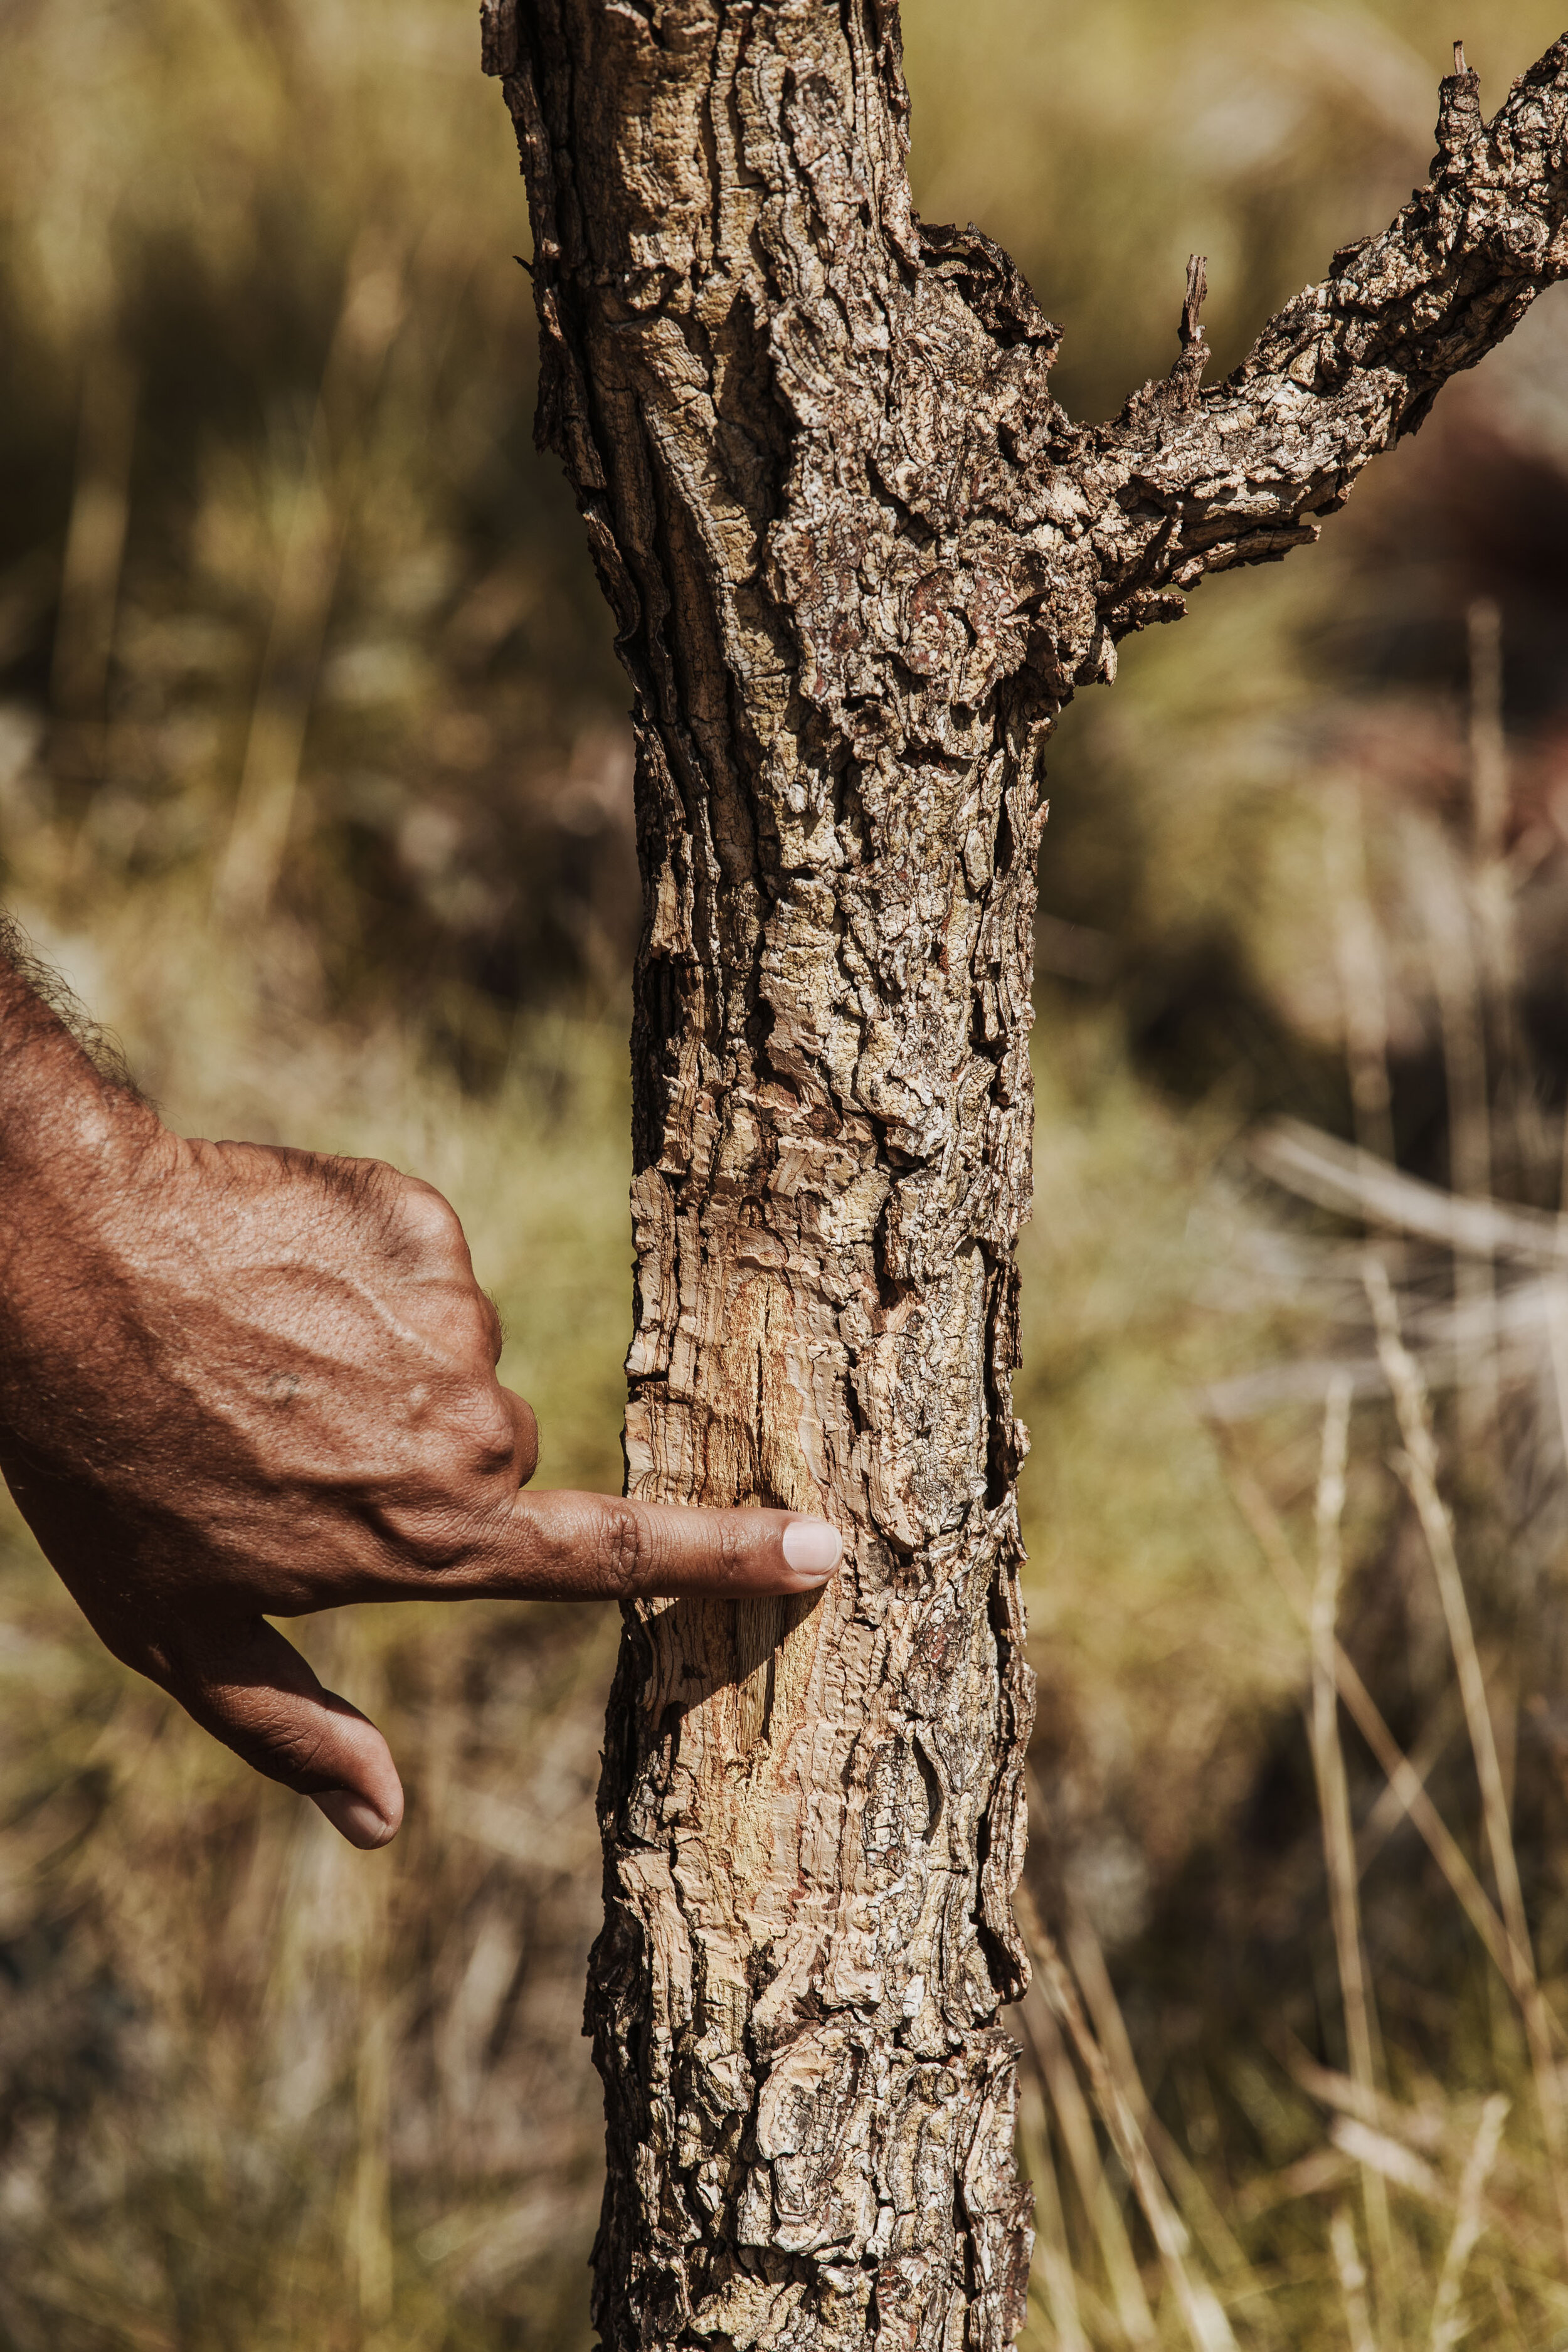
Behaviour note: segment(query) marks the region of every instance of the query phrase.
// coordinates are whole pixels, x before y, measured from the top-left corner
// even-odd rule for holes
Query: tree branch
[[[1490,125],[1481,118],[1479,79],[1456,43],[1456,71],[1442,81],[1433,173],[1384,233],[1336,252],[1327,279],[1300,292],[1268,322],[1248,356],[1223,383],[1200,393],[1191,362],[1201,350],[1191,273],[1179,361],[1164,383],[1145,387],[1070,460],[1094,517],[1093,536],[1101,562],[1100,614],[1111,637],[1180,614],[1183,591],[1206,572],[1278,557],[1317,534],[1316,518],[1340,508],[1366,461],[1422,424],[1444,382],[1475,364],[1510,331],[1543,288],[1568,274],[1568,34],[1518,81]]]

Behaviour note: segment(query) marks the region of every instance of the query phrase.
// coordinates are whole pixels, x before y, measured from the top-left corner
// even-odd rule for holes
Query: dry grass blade
[[[359,2046],[355,2070],[356,2141],[351,2186],[347,2247],[355,2275],[359,2310],[368,2329],[381,2326],[390,2317],[393,2306],[393,2242],[390,2212],[391,2022],[389,2003],[378,1989],[372,1991],[358,2018]]]
[[[1568,1466],[1568,1292],[1562,1285],[1554,1284],[1551,1287],[1547,1314],[1547,1325],[1563,1461]],[[1568,1118],[1563,1127],[1568,1137]]]
[[[1434,2305],[1430,2341],[1431,2352],[1449,2352],[1466,2331],[1458,2305],[1465,2273],[1482,2225],[1482,2199],[1498,2151],[1510,2104],[1500,2094],[1488,2097],[1462,2178],[1455,2224],[1445,2256]]]
[[[1398,2140],[1352,2115],[1338,2115],[1329,2127],[1331,2144],[1358,2165],[1364,2176],[1368,2173],[1434,2206],[1448,2202],[1442,2180],[1435,2169]]]
[[[1044,1999],[1070,2039],[1086,2073],[1101,2119],[1134,2187],[1194,2352],[1237,2352],[1235,2335],[1211,2287],[1192,2273],[1190,2238],[1163,2186],[1135,2110],[1126,2098],[1085,2015],[1074,1981],[1026,1889],[1020,1885],[1015,1898],[1018,1919],[1029,1945]]]
[[[1457,1693],[1445,1692],[1408,1753],[1408,1768],[1424,1789],[1458,1727],[1463,1712]],[[1385,1784],[1356,1833],[1356,1860],[1362,1877],[1407,1811],[1394,1788]]]
[[[1487,598],[1472,601],[1468,615],[1470,674],[1469,745],[1471,793],[1477,861],[1484,867],[1496,862],[1503,852],[1510,796],[1507,749],[1503,722],[1501,614],[1495,600]]]
[[[1404,1475],[1416,1509],[1439,1590],[1481,1791],[1483,1823],[1510,1942],[1523,1970],[1521,1999],[1565,2253],[1568,2250],[1568,2187],[1563,2166],[1564,2123],[1561,2085],[1552,2056],[1550,2015],[1536,1976],[1505,1788],[1484,1679],[1454,1543],[1452,1524],[1436,1486],[1436,1449],[1420,1374],[1399,1333],[1397,1311],[1385,1270],[1375,1257],[1369,1257],[1364,1278],[1376,1325],[1379,1350],[1394,1399],[1405,1446]]]
[[[1368,894],[1363,814],[1361,793],[1349,781],[1338,782],[1325,797],[1324,867],[1330,899],[1336,912],[1335,961],[1339,976],[1348,1075],[1358,1143],[1375,1160],[1391,1164],[1394,1157],[1389,1069],[1386,991],[1383,948]]]
[[[1058,2352],[1091,2352],[1085,2331],[1044,2104],[1042,2086],[1026,2074],[1021,2086],[1019,2115],[1020,2140],[1035,2193],[1036,2210],[1036,2240],[1034,2267],[1055,2335]]]
[[[1250,2269],[1246,2254],[1194,2169],[1147,2100],[1125,2022],[1098,1938],[1087,1916],[1076,1913],[1068,1925],[1069,1958],[1109,2065],[1145,2137],[1159,2168],[1176,2197],[1194,2233],[1220,2270],[1245,2277]]]
[[[1353,2224],[1346,2208],[1337,2207],[1331,2221],[1331,2243],[1345,2315],[1349,2352],[1377,2352],[1372,2331],[1366,2293],[1366,2275],[1356,2242]]]
[[[1318,1565],[1310,1616],[1312,1699],[1311,1738],[1336,1955],[1351,2076],[1370,2100],[1375,2094],[1373,2015],[1362,1941],[1355,1851],[1344,1759],[1340,1739],[1335,1662],[1335,1624],[1342,1572],[1341,1529],[1343,1511],[1351,1399],[1350,1382],[1341,1374],[1331,1383],[1325,1404],[1317,1501]],[[1384,2182],[1375,2167],[1363,2166],[1363,2195],[1382,2306],[1393,2293],[1394,2245]]]
[[[1458,1197],[1299,1121],[1284,1120],[1265,1131],[1250,1147],[1250,1156],[1264,1173],[1288,1192],[1332,1212],[1477,1255],[1513,1257],[1542,1267],[1562,1265],[1568,1253],[1568,1232],[1554,1215],[1492,1201]]]
[[[1521,1025],[1522,972],[1517,898],[1528,869],[1510,857],[1508,835],[1512,803],[1510,763],[1504,718],[1502,613],[1495,600],[1484,596],[1472,602],[1468,614],[1470,664],[1469,761],[1474,856],[1468,877],[1469,909],[1478,940],[1480,984],[1478,1007],[1484,1030],[1495,1039],[1500,1076],[1495,1102],[1485,1114],[1497,1127],[1505,1150],[1510,1139],[1520,1170],[1545,1167],[1550,1150],[1529,1049]]]
[[[1412,821],[1406,826],[1406,865],[1420,904],[1426,933],[1430,975],[1439,1013],[1449,1115],[1449,1160],[1454,1192],[1473,1200],[1489,1202],[1492,1189],[1492,1151],[1481,991],[1473,951],[1470,914],[1464,882],[1447,841],[1434,824]],[[1489,1253],[1458,1245],[1454,1250],[1453,1282],[1458,1318],[1477,1327],[1468,1345],[1456,1339],[1453,1365],[1461,1445],[1468,1455],[1494,1444],[1500,1403],[1494,1267]]]
[[[1308,2155],[1277,2171],[1266,2172],[1246,2187],[1237,2199],[1237,2210],[1250,2221],[1297,2200],[1310,2200],[1343,2187],[1353,2168],[1340,2149],[1331,2144],[1311,2150]]]
[[[1528,1950],[1512,1945],[1507,1929],[1410,1761],[1398,1744],[1354,1665],[1336,1641],[1333,1654],[1337,1690],[1384,1774],[1389,1788],[1427,1846],[1477,1934],[1522,2010],[1534,1972]],[[1271,1504],[1250,1475],[1227,1454],[1226,1472],[1231,1496],[1304,1627],[1310,1623],[1310,1597],[1307,1584]],[[1548,2016],[1548,2030],[1563,2039],[1556,2020]],[[1225,1453],[1224,1425],[1215,1425],[1221,1450]]]
[[[1287,2032],[1279,2037],[1279,2054],[1293,2078],[1308,2095],[1335,2112],[1349,2115],[1393,2138],[1433,2155],[1441,2154],[1449,2137],[1444,2120],[1435,2114],[1404,2106],[1382,2091],[1370,2095],[1351,2078],[1319,2063]]]
[[[1051,2102],[1081,2200],[1099,2245],[1114,2307],[1114,2321],[1124,2342],[1135,2348],[1154,2344],[1158,2336],[1118,2200],[1105,2175],[1090,2116],[1054,2016],[1037,1984],[1032,1984],[1018,2013],[1038,2078]]]

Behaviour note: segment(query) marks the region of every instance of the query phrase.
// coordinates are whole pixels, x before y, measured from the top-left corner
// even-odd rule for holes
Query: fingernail
[[[395,1830],[368,1801],[350,1791],[342,1790],[314,1793],[311,1799],[330,1822],[355,1847],[370,1851],[389,1842]]]
[[[783,1532],[782,1547],[786,1563],[797,1573],[825,1578],[838,1565],[844,1549],[838,1532],[826,1522],[813,1518],[794,1519]]]

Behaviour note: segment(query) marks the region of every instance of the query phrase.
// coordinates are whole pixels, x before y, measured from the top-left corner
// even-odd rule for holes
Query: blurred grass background
[[[1568,1321],[1560,1229],[1568,1121],[1568,298],[1554,297],[1368,481],[1315,552],[1205,587],[1188,623],[1125,648],[1120,685],[1069,712],[1054,751],[1039,940],[1037,1216],[1026,1241],[1026,1516],[1040,1706],[1023,2139],[1040,2215],[1032,2346],[1568,2346],[1563,2210],[1568,1888]],[[569,498],[532,449],[527,223],[510,132],[462,0],[0,0],[0,887],[182,1127],[384,1154],[449,1192],[508,1322],[506,1376],[540,1407],[543,1480],[614,1486],[628,1294],[626,996],[637,915],[626,697]],[[600,2157],[597,2089],[576,2024],[599,1892],[591,1798],[614,1625],[578,1610],[363,1611],[305,1629],[321,1670],[385,1723],[410,1788],[405,1834],[367,1862],[100,1653],[12,1519],[0,1531],[0,2333],[6,2352],[566,2351],[583,2345]],[[1462,28],[1489,108],[1563,25],[1528,0],[1460,27],[1410,5],[909,0],[917,202],[1000,237],[1068,330],[1058,389],[1078,413],[1104,414],[1171,356],[1187,253],[1206,250],[1219,363],[1342,242],[1382,225],[1427,167],[1436,80]]]

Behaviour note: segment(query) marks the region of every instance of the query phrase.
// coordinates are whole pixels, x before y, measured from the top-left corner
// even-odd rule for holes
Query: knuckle
[[[520,1484],[525,1484],[531,1479],[538,1465],[540,1446],[537,1423],[531,1410],[526,1410],[526,1417],[515,1433],[516,1457],[516,1475]]]
[[[493,1308],[464,1268],[451,1310],[450,1339],[482,1390],[489,1391],[494,1386],[494,1368],[499,1353]]]
[[[365,1160],[336,1162],[341,1185],[356,1202],[378,1213],[391,1244],[411,1254],[460,1255],[466,1268],[468,1257],[460,1220],[453,1207],[434,1186],[384,1161]]]
[[[486,1485],[503,1475],[510,1480],[517,1453],[517,1433],[512,1417],[500,1393],[482,1399],[476,1406],[469,1432],[469,1456],[473,1476]]]
[[[501,1475],[510,1486],[517,1446],[516,1428],[505,1397],[487,1367],[484,1371],[454,1380],[417,1448],[417,1490],[410,1498],[425,1505],[445,1503],[457,1508],[473,1500],[472,1488],[492,1485]]]
[[[630,1599],[644,1591],[652,1579],[656,1561],[656,1547],[649,1521],[629,1503],[607,1506],[600,1541],[600,1562],[606,1591],[614,1599]]]
[[[466,1263],[467,1252],[461,1223],[455,1210],[435,1188],[416,1178],[400,1177],[395,1210],[403,1234],[430,1249],[462,1253]]]
[[[277,1156],[296,1172],[311,1176],[342,1203],[356,1211],[373,1210],[385,1215],[391,1213],[405,1179],[389,1163],[369,1157],[312,1153],[289,1147],[279,1147]]]
[[[717,1568],[725,1584],[731,1587],[740,1587],[745,1580],[749,1565],[750,1543],[743,1522],[731,1510],[716,1515],[712,1531]]]

